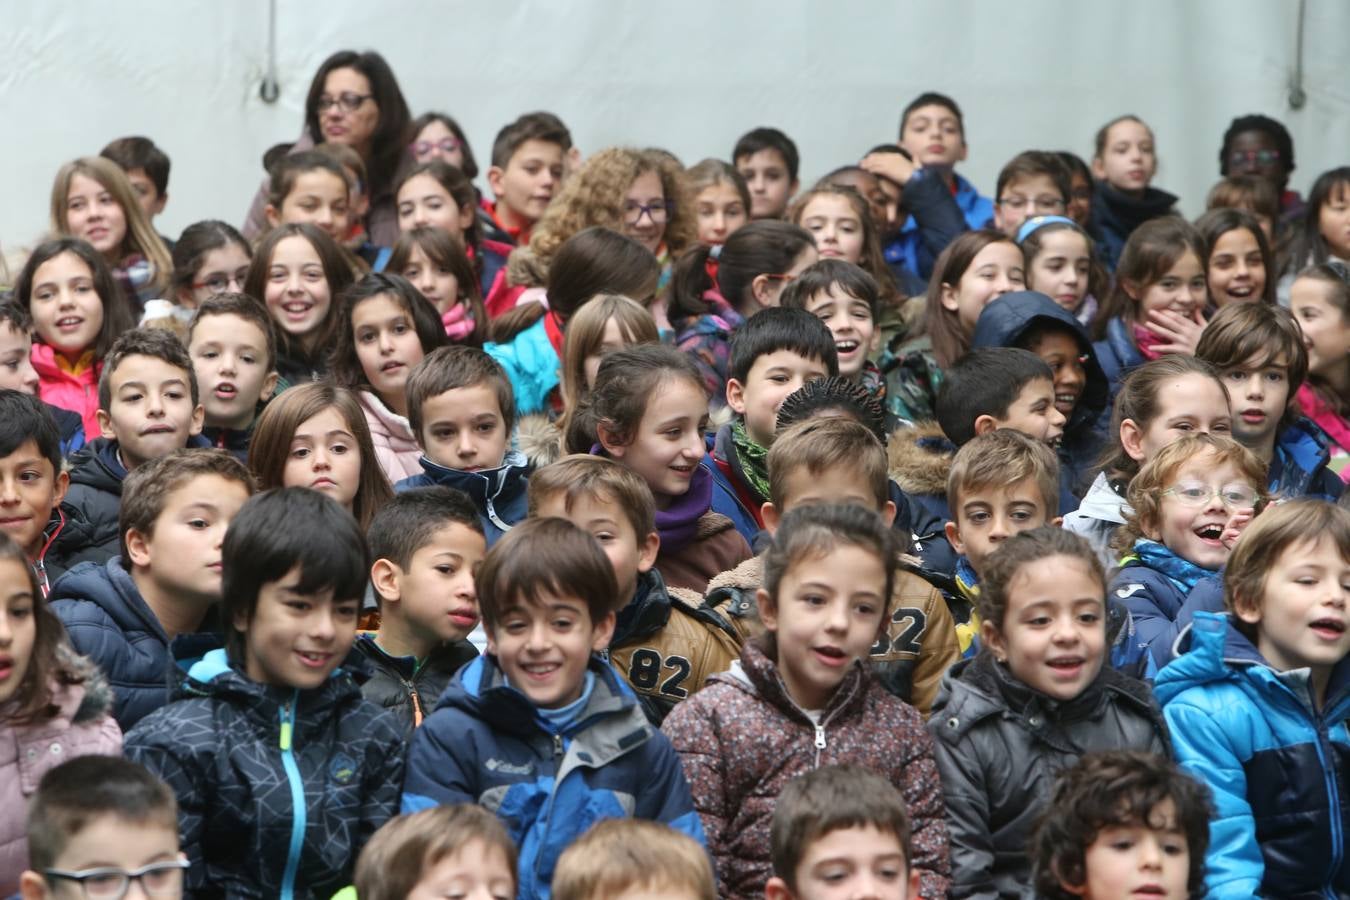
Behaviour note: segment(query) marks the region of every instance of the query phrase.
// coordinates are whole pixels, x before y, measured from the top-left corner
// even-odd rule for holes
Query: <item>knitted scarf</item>
[[[1189,593],[1201,579],[1214,576],[1214,572],[1203,568],[1177,555],[1163,544],[1150,540],[1141,538],[1134,543],[1132,558],[1137,558],[1140,563],[1164,575],[1176,588],[1184,593]],[[1131,557],[1122,558],[1122,564],[1127,564]]]
[[[1134,325],[1133,332],[1135,343],[1141,355],[1147,360],[1157,360],[1162,354],[1155,349],[1156,345],[1163,343],[1164,339],[1151,330],[1141,325]]]
[[[738,419],[732,425],[732,438],[740,468],[750,488],[759,496],[766,499],[770,496],[767,468],[767,459],[768,449],[759,445],[750,438],[742,420]]]

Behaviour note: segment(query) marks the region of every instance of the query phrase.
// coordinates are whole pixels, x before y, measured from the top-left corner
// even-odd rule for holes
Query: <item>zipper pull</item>
[[[825,730],[822,724],[816,723],[815,726],[815,746],[817,750],[822,750],[826,748]]]
[[[555,758],[561,758],[564,753],[562,738],[560,734],[554,734],[553,737]]]
[[[280,711],[281,720],[280,725],[280,734],[279,743],[280,749],[284,752],[290,751],[292,744],[292,725],[289,715],[290,706],[287,703]]]

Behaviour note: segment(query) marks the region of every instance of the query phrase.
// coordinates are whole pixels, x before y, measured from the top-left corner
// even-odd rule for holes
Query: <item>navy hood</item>
[[[972,340],[972,348],[1015,347],[1028,330],[1039,324],[1055,324],[1071,332],[1075,337],[1086,359],[1083,363],[1086,384],[1065,431],[1096,421],[1109,400],[1109,386],[1105,373],[1093,352],[1091,340],[1086,330],[1073,314],[1056,303],[1047,295],[1034,291],[1017,291],[1000,296],[986,306],[978,318]]]

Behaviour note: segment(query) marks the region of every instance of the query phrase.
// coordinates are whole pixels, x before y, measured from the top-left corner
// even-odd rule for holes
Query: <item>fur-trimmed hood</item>
[[[557,461],[564,453],[562,446],[562,434],[559,426],[546,415],[540,413],[523,415],[519,418],[515,437],[516,447],[528,460],[532,469],[537,469]]]
[[[113,705],[113,692],[101,670],[92,660],[77,653],[64,641],[57,645],[57,657],[61,667],[82,679],[77,685],[61,686],[55,697],[72,724],[81,724],[94,721],[112,713]]]
[[[506,269],[508,282],[513,286],[534,287],[542,287],[546,285],[548,272],[548,263],[537,256],[529,246],[521,246],[512,250],[508,259]]]
[[[889,476],[908,494],[924,494],[945,496],[948,478],[956,448],[944,434],[936,422],[920,422],[915,427],[899,429],[892,435],[888,445]]]

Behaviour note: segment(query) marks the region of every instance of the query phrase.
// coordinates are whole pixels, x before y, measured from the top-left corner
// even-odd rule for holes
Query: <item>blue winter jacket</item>
[[[221,646],[221,636],[213,632],[214,620],[209,617],[199,633],[180,635],[171,641],[117,556],[105,563],[84,562],[60,578],[53,586],[48,601],[65,627],[72,647],[98,665],[114,692],[114,716],[124,733],[150,713],[166,705],[183,677],[178,661],[190,662]]]
[[[512,385],[518,416],[545,411],[550,392],[559,385],[560,359],[549,338],[544,317],[506,343],[485,343],[483,350],[503,367]]]
[[[1224,608],[1221,575],[1201,579],[1189,593],[1184,593],[1164,574],[1136,560],[1124,566],[1111,578],[1109,589],[1113,597],[1130,612],[1135,631],[1134,642],[1147,649],[1160,669],[1174,658],[1174,645],[1178,636],[1198,611],[1222,612]]]
[[[761,531],[756,515],[757,510],[751,510],[743,499],[736,485],[718,463],[718,457],[726,460],[735,472],[740,476],[740,465],[732,438],[732,425],[728,424],[721,427],[713,438],[708,441],[709,449],[701,463],[713,476],[712,510],[732,520],[736,529],[753,549]],[[742,487],[749,494],[753,495],[753,490],[743,483]]]
[[[703,842],[703,830],[678,758],[666,737],[648,723],[634,697],[608,665],[593,656],[588,669],[596,678],[588,701],[574,721],[556,733],[524,695],[507,683],[495,657],[487,654],[458,671],[435,710],[415,733],[410,750],[402,803],[403,813],[450,803],[478,803],[499,815],[519,848],[519,899],[547,898],[557,858],[566,847],[599,819],[628,816],[663,822]]]
[[[1114,398],[1120,387],[1121,381],[1131,370],[1145,361],[1134,340],[1132,328],[1124,319],[1114,318],[1107,321],[1104,339],[1093,342],[1093,354],[1099,363],[1108,381],[1110,397]],[[1105,416],[1109,417],[1109,405],[1105,411]]]
[[[1342,659],[1333,671],[1321,709],[1311,701],[1307,670],[1276,672],[1223,614],[1197,613],[1189,631],[1177,642],[1183,654],[1160,672],[1155,685],[1179,761],[1213,791],[1217,815],[1211,822],[1206,881],[1212,900],[1261,896],[1288,898],[1329,898],[1350,896],[1350,869],[1345,846],[1350,803],[1350,658]]]
[[[411,476],[398,482],[395,486],[397,493],[434,485],[441,485],[457,489],[467,494],[477,506],[489,548],[499,538],[527,516],[527,479],[530,465],[523,453],[513,450],[506,453],[502,466],[494,469],[471,472],[440,466],[424,456],[420,459],[424,474]]]
[[[979,195],[972,185],[959,175],[955,175],[957,191],[954,196],[942,178],[930,171],[919,168],[903,187],[901,206],[910,216],[896,235],[884,243],[884,255],[888,265],[903,272],[916,274],[919,284],[925,284],[931,276],[934,262],[943,249],[968,228],[980,228],[992,218],[993,202]],[[905,294],[921,293],[909,289]]]
[[[1306,417],[1299,417],[1290,425],[1278,432],[1274,454],[1268,472],[1268,490],[1272,496],[1291,499],[1302,497],[1311,497],[1335,502],[1346,488],[1337,474],[1328,468],[1330,440],[1320,427]]]
[[[356,858],[373,833],[396,812],[406,752],[402,731],[393,714],[362,698],[359,688],[341,667],[322,686],[306,690],[255,683],[228,662],[225,650],[216,650],[191,667],[179,699],[145,718],[125,738],[125,755],[167,782],[177,796],[182,849],[191,864],[186,876],[184,897],[272,898],[325,900],[350,882]],[[361,665],[354,654],[346,664]]]

